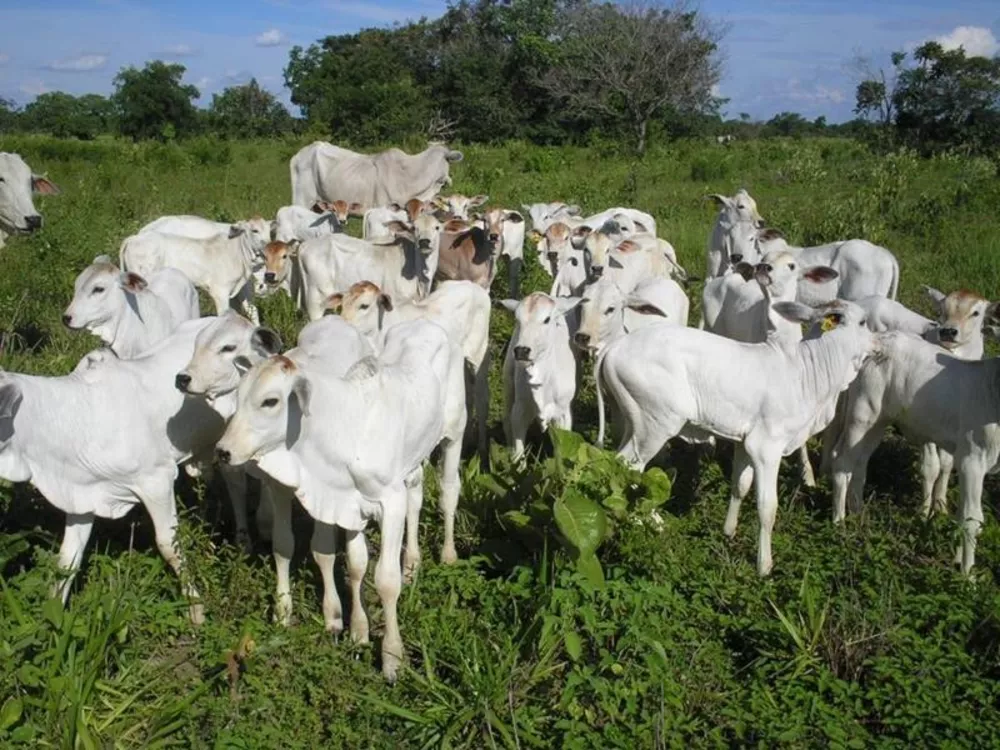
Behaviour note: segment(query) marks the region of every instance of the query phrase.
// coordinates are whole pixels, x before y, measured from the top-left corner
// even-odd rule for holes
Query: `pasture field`
[[[958,528],[947,518],[920,520],[917,452],[891,435],[872,459],[865,512],[833,528],[828,487],[803,488],[794,465],[782,468],[773,576],[763,581],[755,575],[756,512],[748,502],[736,540],[723,538],[730,450],[670,445],[644,484],[610,457],[563,434],[556,452],[540,434],[526,469],[514,468],[495,446],[492,475],[465,461],[457,532],[460,563],[440,566],[436,483],[430,474],[421,531],[423,568],[399,599],[408,666],[395,686],[386,686],[377,668],[378,650],[324,634],[316,570],[308,554],[309,519],[298,511],[293,588],[296,625],[286,630],[272,624],[274,573],[267,542],[248,558],[235,545],[220,480],[178,482],[184,552],[204,597],[207,623],[190,627],[177,583],[156,552],[150,522],[141,508],[117,522],[98,522],[67,610],[46,599],[64,518],[27,485],[0,487],[0,746],[57,747],[353,748],[938,747],[1000,747],[1000,541],[997,480],[986,479],[986,519],[972,583],[950,565]],[[892,249],[901,262],[900,300],[929,315],[919,284],[970,289],[1000,300],[1000,183],[995,162],[952,157],[923,161],[907,153],[875,157],[859,144],[838,140],[736,142],[731,148],[690,141],[655,148],[639,163],[610,145],[555,149],[513,143],[503,147],[464,147],[465,160],[452,168],[455,192],[486,193],[500,206],[563,198],[590,211],[623,204],[651,212],[690,273],[702,276],[705,243],[716,211],[705,195],[748,187],[766,219],[799,245],[861,236]],[[102,252],[116,257],[121,239],[158,215],[192,213],[224,221],[273,212],[291,199],[287,162],[301,142],[147,144],[62,142],[40,137],[4,137],[0,150],[17,152],[62,188],[61,196],[36,199],[46,225],[34,236],[10,238],[0,257],[0,367],[39,374],[66,374],[98,341],[59,323],[77,273]],[[603,571],[580,570],[565,549],[559,508],[582,496],[605,507],[609,529],[597,553]],[[500,363],[512,316],[495,307],[492,326],[491,431],[500,440]],[[261,317],[291,345],[301,323],[286,297],[263,300]],[[573,405],[576,430],[590,441],[597,430],[592,384]],[[377,644],[381,613],[370,575],[365,590]],[[546,288],[546,277],[529,262],[523,291]],[[502,266],[492,296],[505,296],[507,274]],[[700,284],[689,289],[696,323]]]

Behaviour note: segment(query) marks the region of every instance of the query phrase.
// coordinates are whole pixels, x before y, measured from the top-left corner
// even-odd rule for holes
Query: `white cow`
[[[880,345],[883,355],[866,363],[847,395],[845,423],[832,455],[834,512],[835,520],[843,518],[849,498],[852,511],[859,510],[865,483],[868,459],[880,442],[884,428],[894,422],[909,438],[922,443],[932,443],[953,456],[958,468],[961,503],[958,515],[964,534],[955,559],[967,575],[975,563],[976,542],[983,521],[982,496],[984,476],[997,469],[1000,452],[1000,405],[997,398],[997,384],[1000,380],[1000,359],[972,362],[949,356],[938,347],[909,334],[892,332],[881,335]]]
[[[709,238],[706,256],[706,281],[723,274],[727,268],[734,266],[742,260],[754,266],[759,260],[760,255],[755,242],[758,230],[764,228],[764,222],[758,211],[756,203],[745,189],[741,189],[732,198],[715,193],[706,197],[715,201],[719,208],[719,212]]]
[[[393,233],[389,227],[395,222],[407,222],[410,218],[405,208],[395,204],[371,208],[365,212],[363,220],[363,239],[373,239],[383,237],[390,237]]]
[[[262,266],[262,251],[268,240],[268,233],[263,234],[248,222],[239,222],[230,226],[228,234],[199,238],[163,233],[151,230],[126,238],[121,245],[120,258],[122,269],[146,276],[163,268],[176,268],[185,274],[195,286],[205,290],[212,297],[218,315],[230,308],[230,300],[238,301],[243,312],[256,322],[259,318],[252,300],[254,287],[252,278],[255,267]]]
[[[589,352],[597,358],[594,367],[597,390],[599,424],[598,428],[597,445],[603,447],[605,430],[604,405],[600,377],[603,355],[609,345],[625,334],[656,322],[667,322],[685,327],[688,321],[689,301],[682,288],[672,279],[655,277],[641,282],[627,293],[608,278],[601,278],[583,287],[581,291],[579,328],[574,335],[574,342],[578,348]]]
[[[519,460],[524,452],[524,440],[531,422],[538,418],[544,431],[551,422],[563,429],[572,429],[571,403],[576,391],[576,357],[572,349],[566,315],[580,304],[580,298],[554,297],[536,291],[520,301],[507,299],[502,301],[504,307],[514,313],[516,321],[514,332],[506,353],[503,369],[505,404],[504,428],[513,459]]]
[[[5,240],[11,233],[29,233],[41,228],[43,221],[33,204],[32,193],[49,194],[56,194],[60,192],[56,185],[44,177],[33,174],[30,168],[19,155],[14,153],[0,152],[0,247],[3,247]]]
[[[386,332],[395,324],[410,320],[425,319],[436,323],[446,330],[453,341],[460,346],[469,369],[473,385],[467,389],[467,413],[471,413],[473,402],[475,407],[478,449],[482,468],[489,465],[487,425],[489,402],[489,326],[491,307],[490,294],[472,281],[441,281],[435,290],[424,300],[396,303],[375,284],[366,281],[353,284],[346,293],[333,295],[329,302],[331,308],[340,308],[340,315],[365,335],[376,350],[382,349]]]
[[[310,320],[321,318],[332,295],[346,292],[355,282],[368,281],[376,284],[397,301],[420,299],[427,295],[438,265],[440,237],[444,226],[434,215],[425,213],[418,216],[412,226],[401,223],[390,225],[394,237],[366,241],[343,235],[338,235],[306,241],[298,250],[304,307]]]
[[[447,197],[439,196],[432,202],[436,207],[446,212],[450,218],[455,218],[470,222],[470,209],[478,208],[490,200],[488,195],[478,195],[471,197],[466,196],[463,194],[453,194]]]
[[[627,239],[622,239],[622,235],[610,234],[606,230],[590,231],[585,228],[576,230],[572,242],[575,246],[584,248],[588,278],[601,276],[606,273],[626,292],[643,280],[655,277],[686,279],[687,275],[683,268],[677,263],[675,251],[671,245],[649,233],[638,233]],[[605,227],[613,229],[618,226],[613,222]]]
[[[901,331],[921,336],[935,328],[937,324],[930,319],[911,310],[898,301],[879,295],[872,295],[855,302],[866,311],[868,327],[874,332]]]
[[[293,205],[280,208],[277,212],[274,225],[274,239],[281,242],[303,241],[314,238],[343,231],[343,226],[334,212],[330,211],[318,213],[306,207]]]
[[[983,356],[985,345],[983,330],[985,321],[993,315],[996,306],[975,293],[961,290],[946,294],[925,285],[925,290],[938,309],[938,321],[932,322],[906,309],[894,302],[887,305],[884,301],[871,306],[884,314],[877,325],[881,331],[897,331],[921,336],[927,343],[940,347],[953,357],[965,360],[978,360]],[[945,512],[947,508],[947,488],[955,457],[947,449],[926,441],[921,443],[922,513],[926,518],[932,511]],[[849,404],[853,394],[862,389],[866,380],[859,377],[859,383],[841,397],[837,407],[837,416],[824,435],[824,469],[831,467],[834,449],[843,432]],[[885,386],[884,407],[891,410],[889,403],[905,400],[910,383],[892,380]],[[843,507],[835,505],[835,523],[843,519]],[[926,320],[929,326],[921,326],[919,320]],[[887,309],[892,311],[892,317],[884,315]],[[863,490],[864,478],[857,487]],[[862,478],[865,470],[862,466]]]
[[[67,601],[72,577],[78,569],[96,517],[114,519],[122,517],[138,504],[145,506],[153,522],[157,546],[169,566],[180,575],[183,563],[175,541],[177,514],[173,488],[178,463],[210,450],[222,432],[223,421],[211,408],[188,401],[174,386],[175,372],[190,359],[198,333],[213,322],[210,317],[184,322],[167,338],[135,359],[121,360],[106,352],[84,360],[74,373],[59,378],[0,373],[0,476],[11,482],[31,482],[50,503],[68,515],[58,563],[69,575],[53,592]],[[195,625],[203,622],[203,609],[193,584],[183,584],[184,594],[191,599],[190,616]]]
[[[509,263],[508,285],[512,297],[518,297],[520,272],[523,264],[523,251],[525,235],[525,222],[522,213],[513,210],[494,208],[483,213],[476,223],[487,234],[487,239],[494,249],[494,274],[499,256],[507,256]]]
[[[375,574],[376,587],[384,609],[385,631],[382,647],[383,675],[393,681],[404,654],[396,608],[402,582],[400,559],[404,527],[409,525],[414,535],[422,483],[422,463],[441,440],[461,441],[465,409],[449,414],[448,390],[463,388],[463,358],[441,327],[426,321],[412,321],[395,326],[388,334],[381,357],[361,359],[343,377],[322,373],[321,368],[280,355],[254,366],[239,387],[239,405],[219,445],[220,458],[238,464],[255,461],[259,469],[292,490],[313,518],[346,529],[348,570],[354,602],[350,633],[359,643],[368,641],[368,623],[360,598],[360,586],[367,567],[367,546],[362,532],[369,520],[377,519],[381,526],[381,548]]]
[[[180,323],[200,317],[199,302],[196,289],[184,274],[170,267],[154,272],[147,280],[137,274],[120,272],[107,255],[102,255],[76,277],[74,295],[62,318],[64,325],[71,330],[85,329],[100,338],[119,358],[131,358],[148,349],[171,333]]]
[[[141,227],[136,233],[156,232],[162,234],[176,235],[198,239],[209,239],[219,235],[228,235],[233,225],[231,222],[220,222],[193,215],[167,215],[154,220]],[[271,232],[271,224],[260,216],[255,216],[242,222],[256,241],[265,243]]]
[[[448,149],[445,145],[433,144],[419,154],[409,155],[395,148],[374,154],[362,154],[321,141],[317,141],[303,148],[292,157],[290,165],[293,204],[310,207],[317,201],[341,200],[359,204],[359,210],[396,203],[402,205],[412,198],[427,201],[436,196],[450,181],[449,164],[462,161],[462,152]]]
[[[539,235],[544,234],[553,223],[560,221],[566,224],[575,220],[574,217],[579,217],[581,210],[578,205],[569,205],[563,202],[522,204],[523,213],[529,217],[532,223],[531,230]]]
[[[872,333],[866,328],[863,311],[851,302],[837,301],[816,309],[794,302],[778,302],[775,311],[789,319],[804,322],[823,320],[828,332],[818,339],[790,344],[777,339],[755,344],[737,342],[700,330],[663,324],[653,324],[623,337],[607,348],[601,375],[623,418],[625,430],[618,455],[640,471],[675,436],[690,442],[704,442],[713,435],[735,442],[730,505],[725,527],[727,536],[735,534],[740,504],[755,478],[760,524],[758,574],[767,575],[772,570],[771,538],[777,507],[777,475],[781,456],[790,454],[826,425],[819,420],[839,393],[849,385],[874,345]]]

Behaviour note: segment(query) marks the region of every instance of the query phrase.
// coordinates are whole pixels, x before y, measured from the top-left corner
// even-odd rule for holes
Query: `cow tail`
[[[131,237],[128,237],[121,242],[119,253],[119,261],[120,269],[126,272],[133,269],[128,269],[126,261],[126,253]]]
[[[601,371],[607,348],[605,348],[603,352],[598,356],[595,363],[594,372],[597,396],[598,419],[599,421],[598,425],[597,446],[603,450],[604,445],[605,425],[605,412],[601,381]]]
[[[898,261],[893,256],[892,277],[889,292],[889,298],[893,300],[897,299],[898,286],[899,280],[899,274],[900,274]]]

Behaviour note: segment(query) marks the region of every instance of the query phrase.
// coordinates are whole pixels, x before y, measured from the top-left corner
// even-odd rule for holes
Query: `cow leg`
[[[366,538],[362,531],[345,531],[348,575],[351,597],[351,607],[350,630],[352,640],[356,643],[363,644],[369,642],[369,622],[362,603],[361,590],[364,577],[367,571],[369,557]]]
[[[510,295],[509,296],[510,299],[520,299],[519,288],[519,283],[523,262],[522,258],[509,257],[508,269],[509,275],[509,283],[508,283]]]
[[[921,446],[922,503],[920,510],[921,517],[926,518],[930,517],[935,486],[941,471],[940,455],[936,445],[932,443],[926,443]]]
[[[975,553],[978,537],[983,521],[982,499],[983,483],[986,472],[984,457],[977,455],[967,454],[958,459],[961,505],[961,522],[963,530],[961,549],[961,572],[968,576],[975,563]]]
[[[938,447],[938,452],[940,463],[940,470],[934,490],[934,512],[943,514],[947,512],[948,501],[947,496],[948,487],[950,476],[954,467],[954,456],[949,452]]]
[[[220,467],[232,508],[236,532],[236,542],[238,546],[242,547],[247,555],[251,555],[253,550],[248,529],[247,496],[247,478],[244,468],[223,464]]]
[[[516,397],[510,415],[510,439],[511,461],[518,461],[522,459],[525,449],[524,444],[529,427],[535,415],[528,399]]]
[[[273,509],[272,522],[272,554],[275,562],[276,578],[275,617],[276,622],[286,627],[290,625],[293,606],[290,590],[290,565],[294,550],[294,539],[291,516],[292,512],[292,493],[284,487],[271,487],[271,483],[265,480],[262,487],[262,495],[266,490],[271,496],[271,504]]]
[[[311,547],[312,555],[320,571],[323,587],[323,596],[322,607],[326,632],[337,634],[343,631],[343,614],[341,602],[336,589],[334,574],[334,568],[336,556],[336,527],[314,519],[314,528],[311,540]]]
[[[771,445],[755,450],[750,449],[750,455],[754,471],[760,529],[759,534],[757,567],[759,576],[768,576],[771,572],[773,567],[772,548],[772,537],[778,505],[777,485],[778,471],[780,463],[780,451],[773,450]]]
[[[572,430],[572,416],[571,409],[567,406],[561,413],[557,415],[553,421],[556,427],[565,430]]]
[[[209,293],[216,309],[216,315],[223,315],[228,310],[232,308],[231,302],[229,296],[224,292],[213,292],[209,289]]]
[[[405,583],[411,583],[420,564],[421,556],[419,546],[419,519],[423,501],[423,467],[421,465],[406,478],[405,483],[407,493],[406,504],[406,513],[405,546],[403,554],[403,579]]]
[[[72,583],[81,564],[87,542],[91,534],[94,520],[94,514],[67,514],[65,529],[59,553],[59,567],[64,574],[60,581],[54,584],[51,591],[51,596],[60,598],[65,607]]]
[[[867,421],[848,419],[845,424],[832,455],[833,493],[833,523],[841,523],[846,515],[848,495],[852,512],[860,512],[862,504],[868,464],[871,455],[881,441],[885,425]]]
[[[461,486],[460,473],[461,445],[457,440],[449,440],[444,443],[442,455],[440,482],[441,489],[439,502],[444,524],[444,537],[440,558],[442,563],[449,564],[457,562],[457,554],[454,541],[454,528]]]
[[[404,485],[387,487],[382,497],[383,514],[381,526],[381,549],[375,572],[375,585],[384,610],[384,634],[382,648],[382,673],[389,682],[394,682],[403,658],[403,647],[398,620],[397,605],[402,583],[402,576],[399,564],[406,513],[406,489]]]
[[[161,555],[181,581],[182,594],[189,600],[189,616],[193,625],[201,625],[204,621],[204,609],[200,599],[200,595],[193,583],[189,580],[185,580],[186,574],[182,557],[176,543],[176,529],[178,522],[175,500],[173,494],[173,476],[165,476],[160,487],[150,487],[141,494],[141,499],[149,514],[153,523],[157,547]]]
[[[631,434],[619,452],[619,456],[636,470],[643,471],[648,462],[653,459],[665,443],[680,433],[686,423],[685,418],[675,415],[654,424],[649,422],[636,422],[630,414]]]
[[[813,488],[816,487],[816,481],[813,469],[810,460],[807,448],[807,443],[803,443],[799,450],[799,456],[801,476],[802,483],[807,487]]]
[[[261,481],[260,488],[259,500],[255,515],[255,523],[259,539],[267,541],[271,540],[271,532],[273,524],[273,489],[268,483]]]
[[[480,459],[480,470],[488,473],[490,465],[488,429],[489,404],[490,398],[488,381],[490,361],[490,353],[487,346],[485,354],[476,372],[474,385],[475,397],[475,410],[478,447]]]
[[[735,536],[742,502],[749,490],[754,478],[754,471],[749,457],[742,443],[736,443],[734,450],[731,477],[731,492],[730,501],[724,528],[724,534],[731,539]]]

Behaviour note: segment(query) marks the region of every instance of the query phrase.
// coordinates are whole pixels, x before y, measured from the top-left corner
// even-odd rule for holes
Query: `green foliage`
[[[92,94],[77,97],[61,92],[49,92],[41,94],[25,108],[20,118],[20,125],[23,129],[52,135],[61,138],[74,137],[84,140],[91,140],[99,135],[112,132],[114,128],[114,110],[111,102],[103,96]]]
[[[192,100],[200,96],[195,86],[182,84],[182,79],[187,69],[182,65],[154,60],[140,70],[132,66],[122,69],[114,78],[115,92],[111,99],[117,110],[121,134],[134,140],[151,139],[166,141],[190,134],[197,128],[198,118]]]
[[[282,104],[268,91],[261,88],[254,78],[246,85],[229,87],[219,94],[214,94],[208,113],[208,123],[211,131],[229,138],[239,138],[276,137],[287,134],[292,129],[292,118]]]
[[[489,475],[472,458],[463,463],[455,566],[433,562],[441,541],[436,476],[428,469],[420,533],[424,565],[399,598],[399,613],[409,664],[393,687],[376,671],[381,609],[369,574],[363,593],[377,645],[359,646],[324,633],[319,578],[307,547],[313,523],[297,508],[293,518],[297,544],[291,579],[295,624],[287,630],[272,623],[274,576],[269,544],[259,543],[250,557],[236,547],[223,483],[178,482],[180,548],[203,595],[208,621],[197,630],[189,626],[178,584],[156,553],[154,530],[141,508],[121,520],[99,522],[66,611],[46,604],[63,517],[26,485],[0,487],[0,730],[0,747],[266,747],[634,748],[639,747],[996,747],[1000,742],[1000,529],[996,522],[1000,480],[988,476],[976,585],[950,568],[956,526],[946,517],[924,522],[914,513],[920,493],[915,450],[892,433],[870,462],[867,511],[834,528],[827,491],[800,488],[794,465],[782,469],[773,576],[763,581],[755,575],[756,520],[750,503],[735,540],[721,535],[728,497],[728,450],[702,451],[677,441],[641,476],[592,444],[597,420],[590,370],[574,405],[574,431],[535,436],[524,465],[511,465],[504,448],[494,444]],[[767,219],[800,245],[864,236],[890,247],[901,260],[900,300],[928,315],[920,284],[970,289],[1000,299],[1000,187],[992,161],[950,154],[922,160],[911,150],[875,156],[858,143],[836,137],[740,141],[728,149],[690,139],[654,145],[644,160],[626,159],[604,140],[596,148],[542,147],[516,141],[498,149],[462,144],[466,159],[452,170],[456,192],[488,192],[494,204],[508,207],[558,197],[592,211],[626,201],[650,211],[688,269],[699,269],[715,210],[702,196],[747,185]],[[34,135],[3,136],[0,150],[15,151],[62,187],[62,195],[35,199],[46,223],[38,233],[9,239],[0,289],[0,366],[13,371],[64,375],[98,340],[60,324],[75,275],[99,252],[115,253],[122,238],[158,215],[194,213],[221,220],[271,214],[288,200],[287,160],[311,136],[259,143],[198,137],[173,143],[59,140]],[[500,440],[502,352],[514,322],[498,308],[491,317],[491,436]],[[262,319],[292,343],[303,322],[286,296],[261,300]],[[529,244],[525,254],[525,293],[551,285]],[[501,266],[492,296],[505,297],[506,269]],[[697,309],[700,287],[687,290]]]

